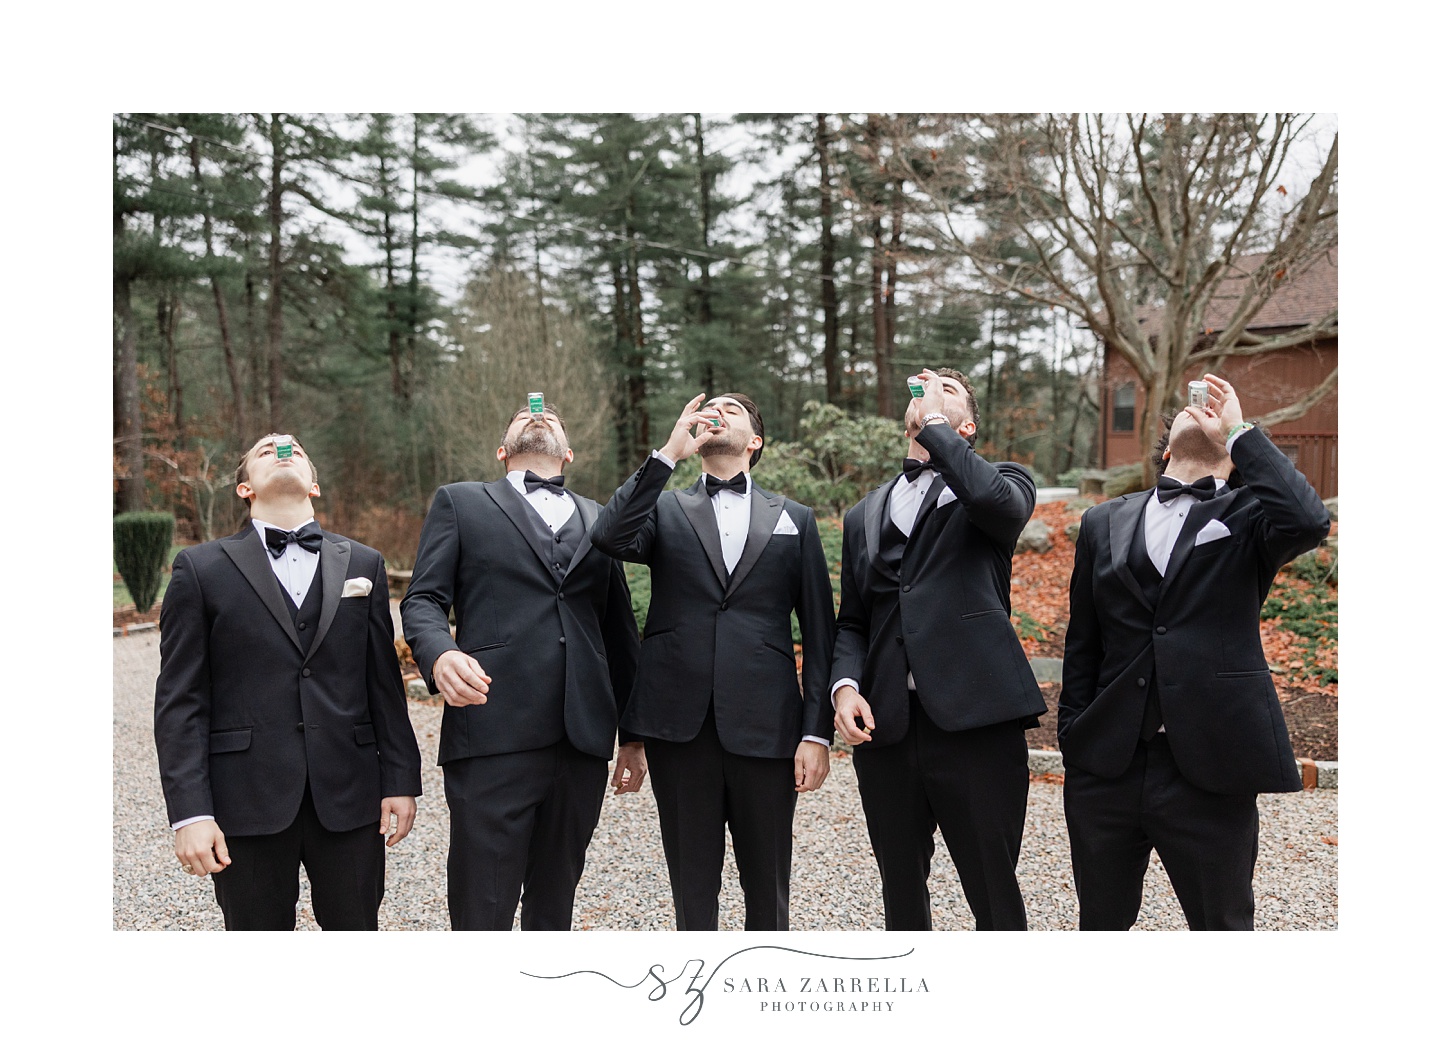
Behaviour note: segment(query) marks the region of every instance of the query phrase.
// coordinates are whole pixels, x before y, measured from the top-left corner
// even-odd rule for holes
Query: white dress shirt
[[[1144,535],[1148,556],[1161,576],[1166,574],[1170,556],[1184,525],[1188,511],[1200,501],[1189,495],[1181,494],[1166,502],[1161,500],[1157,489],[1146,500],[1144,519]],[[1223,488],[1226,480],[1215,478],[1216,490]]]
[[[552,532],[556,532],[567,523],[576,511],[574,500],[568,493],[561,495],[548,492],[542,488],[537,488],[531,492],[526,492],[524,476],[525,472],[521,470],[512,470],[507,473],[506,477],[530,506],[534,509]]]
[[[745,496],[732,490],[721,490],[711,497],[717,523],[723,558],[728,572],[733,571],[741,558],[750,524],[752,480],[748,473],[746,479],[747,488]],[[651,455],[665,463],[673,470],[676,462],[656,449]],[[824,738],[805,734],[802,739],[830,746],[830,741]]]
[[[282,554],[274,559],[268,550],[268,556],[273,571],[296,606],[300,607],[308,592],[317,572],[319,554],[305,549],[294,543],[289,543]],[[280,529],[285,528],[253,518],[252,523],[266,549],[265,531],[269,528]]]

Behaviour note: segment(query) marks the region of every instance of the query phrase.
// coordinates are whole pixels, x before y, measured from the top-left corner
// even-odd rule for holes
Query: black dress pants
[[[290,826],[278,834],[245,836],[226,835],[225,841],[232,863],[212,878],[227,930],[294,930],[300,889],[299,866],[305,867],[310,885],[313,911],[319,926],[325,930],[377,931],[385,877],[385,844],[377,820],[353,830],[328,831],[319,822],[309,787],[305,791],[298,814]]]
[[[725,828],[729,827],[744,897],[746,930],[788,930],[793,816],[796,802],[794,758],[759,758],[727,753],[717,736],[713,705],[695,739],[681,743],[645,738],[651,783],[659,811],[662,841],[670,879],[678,930],[718,930],[719,900],[725,851]]]
[[[587,848],[599,819],[607,780],[608,760],[577,751],[566,739],[545,748],[459,759],[442,765],[451,825],[448,861],[448,903],[452,930],[511,930],[516,911],[520,911],[521,930],[570,930],[575,894],[584,867]]]
[[[1158,851],[1191,930],[1253,930],[1254,906],[1252,881],[1258,846],[1258,815],[1256,795],[1218,795],[1199,789],[1183,777],[1177,768],[1166,735],[1160,732],[1147,741],[1141,741],[1127,771],[1111,780],[1071,767],[1066,767],[1064,802],[1082,930],[1128,930],[1135,922],[1141,905],[1143,881],[1152,848]]]
[[[888,930],[931,930],[931,912],[927,881],[934,849],[934,831],[939,825],[979,930],[1026,930],[1026,913],[1016,876],[1025,818],[1028,787],[1027,750],[1023,729],[1016,720],[952,733],[935,726],[912,693],[907,736],[898,743],[875,750],[868,743],[855,748],[853,758],[868,829],[882,879],[885,922]]]

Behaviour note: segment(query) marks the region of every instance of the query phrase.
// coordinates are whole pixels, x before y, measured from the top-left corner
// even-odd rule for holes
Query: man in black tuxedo
[[[745,901],[747,930],[787,930],[793,820],[797,794],[818,789],[829,771],[830,709],[825,688],[833,633],[831,584],[811,509],[755,487],[747,471],[759,460],[765,434],[759,411],[749,397],[734,393],[715,397],[701,410],[702,395],[690,400],[667,440],[613,496],[591,531],[595,545],[610,555],[651,566],[651,603],[643,639],[639,672],[622,726],[645,737],[679,930],[717,930],[726,827],[730,828]],[[676,463],[699,451],[706,474],[688,490],[664,492]],[[803,649],[802,681],[798,683],[790,620],[797,613]]]
[[[517,910],[524,930],[568,930],[588,845],[600,815],[619,717],[634,678],[639,639],[622,568],[591,546],[587,535],[600,506],[564,487],[563,467],[574,458],[563,423],[552,406],[539,415],[518,410],[505,431],[496,455],[508,470],[499,481],[449,483],[438,490],[423,527],[412,580],[401,607],[405,636],[431,690],[446,700],[439,752],[452,825],[448,861],[448,904],[453,930],[510,930]],[[613,780],[616,793],[639,791],[646,769],[642,743],[621,730],[619,756]],[[457,622],[457,637],[449,629],[450,608]]]
[[[323,929],[374,930],[384,890],[385,850],[409,834],[421,788],[420,755],[410,722],[396,654],[384,562],[378,551],[318,528],[310,500],[320,495],[315,468],[300,444],[281,434],[260,439],[238,463],[236,493],[249,502],[249,519],[236,535],[183,550],[177,555],[161,612],[161,667],[156,687],[155,734],[163,788],[178,858],[187,873],[211,876],[227,930],[293,930],[301,864],[306,867],[316,919]]]
[[[934,849],[933,830],[940,826],[979,930],[1026,929],[1026,914],[1016,876],[1029,790],[1025,731],[1046,708],[1011,621],[1009,583],[1015,542],[1032,514],[1037,493],[1029,471],[1014,463],[987,463],[972,449],[978,416],[974,392],[963,375],[953,370],[922,371],[924,396],[909,404],[905,417],[909,451],[902,474],[870,493],[845,516],[838,634],[832,671],[836,728],[851,745],[862,801],[882,881],[885,922],[889,930],[929,930],[932,922],[926,882]]]
[[[1243,422],[1240,403],[1230,383],[1208,374],[1209,405],[1181,410],[1171,425],[1157,489],[1118,498],[1088,510],[1081,521],[1071,588],[1057,734],[1065,763],[1064,803],[1083,930],[1126,930],[1136,921],[1150,849],[1157,849],[1191,929],[1253,929],[1252,878],[1258,839],[1257,793],[1299,791],[1300,777],[1259,637],[1259,612],[1279,567],[1316,546],[1329,530],[1329,515],[1309,484],[1261,430]],[[1244,481],[1237,489],[1226,483],[1234,470]]]

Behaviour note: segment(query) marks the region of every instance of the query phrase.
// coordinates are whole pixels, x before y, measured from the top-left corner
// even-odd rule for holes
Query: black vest
[[[541,518],[530,509],[548,542],[546,556],[551,562],[552,571],[556,584],[562,583],[568,567],[580,545],[587,536],[579,513],[578,506],[565,524],[561,526],[557,532],[551,534]]]
[[[301,606],[295,604],[290,593],[279,578],[278,583],[283,599],[296,627],[300,644],[305,651],[310,651],[312,643],[316,635],[321,613],[322,583],[321,570],[319,566]]]

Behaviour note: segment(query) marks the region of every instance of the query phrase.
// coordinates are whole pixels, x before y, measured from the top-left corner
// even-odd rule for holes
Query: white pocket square
[[[779,517],[774,529],[772,535],[795,535],[799,534],[799,530],[787,513],[784,510]]]
[[[369,595],[374,584],[370,579],[361,577],[346,578],[341,597],[345,598],[354,597],[361,597]]]
[[[1216,519],[1210,519],[1195,536],[1194,547],[1230,536],[1231,532],[1223,523]]]

